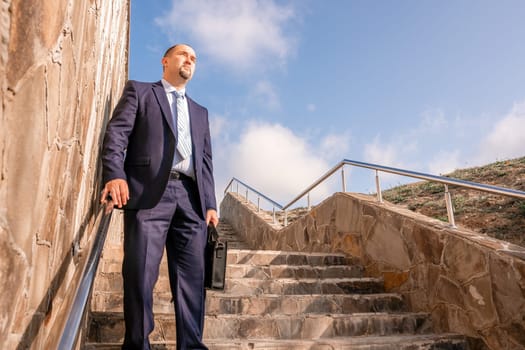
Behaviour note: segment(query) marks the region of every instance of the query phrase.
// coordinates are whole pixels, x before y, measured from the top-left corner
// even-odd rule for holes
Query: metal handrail
[[[383,172],[425,180],[444,184],[445,188],[445,200],[449,224],[456,228],[451,197],[448,187],[450,185],[496,194],[525,199],[525,192],[513,189],[484,184],[442,176],[428,174],[397,168],[352,160],[344,159],[327,172],[288,203],[280,207],[284,212],[284,226],[287,226],[287,209],[308,194],[308,208],[310,208],[309,193],[341,168],[343,192],[346,192],[346,184],[344,172],[344,166],[349,165],[358,167],[371,169],[376,171],[376,185],[377,201],[382,203],[382,197],[379,176],[379,172]],[[256,193],[257,195],[267,197],[256,191],[234,178],[232,178],[225,191],[236,181],[240,183]]]
[[[233,182],[236,182],[240,184],[251,191],[255,193],[262,198],[263,198],[274,206],[282,210],[283,206],[275,201],[271,199],[252,187],[246,184],[240,180],[234,177],[230,180],[230,181],[226,188],[224,192],[226,194],[228,188],[233,185]]]
[[[300,199],[306,195],[332,175],[337,171],[342,168],[344,160],[338,163],[338,164],[328,171],[317,180],[311,185],[288,203],[283,206],[282,210],[286,211],[289,207],[295,203]],[[343,188],[343,192],[346,192],[346,188]]]
[[[97,268],[106,238],[109,225],[111,220],[112,212],[106,213],[103,205],[101,211],[102,216],[100,220],[86,265],[83,271],[81,279],[70,311],[59,342],[58,350],[71,350],[75,348],[81,324],[85,314],[96,274]]]
[[[342,163],[355,166],[372,169],[395,174],[412,177],[435,182],[439,182],[444,184],[453,185],[478,190],[495,194],[499,194],[518,198],[525,199],[525,192],[523,191],[512,189],[491,185],[484,184],[458,179],[442,176],[433,175],[390,167],[344,159]]]
[[[258,196],[257,205],[257,211],[260,212],[260,198],[264,199],[272,205],[272,210],[273,222],[276,223],[276,218],[275,207],[283,211],[283,206],[270,198],[263,194],[259,191],[248,185],[242,181],[234,177],[233,177],[225,188],[224,193],[225,195],[228,191],[228,188],[233,187],[233,183],[236,182],[239,186],[239,184],[245,187],[246,191],[245,199],[248,201],[248,191],[252,191],[254,193]],[[238,192],[238,186],[237,187],[237,194]]]

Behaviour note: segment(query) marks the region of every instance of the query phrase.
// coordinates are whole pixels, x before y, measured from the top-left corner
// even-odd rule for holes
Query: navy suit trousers
[[[197,213],[201,210],[196,183],[186,176],[176,180],[170,180],[158,204],[150,209],[124,210],[124,257],[122,271],[124,283],[124,314],[126,329],[123,350],[139,349],[143,350],[150,349],[149,334],[154,330],[153,305],[153,289],[159,275],[159,267],[165,247],[167,255],[170,285],[175,307],[177,349],[208,349],[202,342],[202,336],[204,324],[205,299],[204,278],[204,255],[206,240],[206,226],[204,220]]]

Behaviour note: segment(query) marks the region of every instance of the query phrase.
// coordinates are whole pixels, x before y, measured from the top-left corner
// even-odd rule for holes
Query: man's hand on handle
[[[126,180],[122,179],[115,179],[107,182],[102,192],[100,202],[106,206],[106,213],[108,213],[112,210],[114,206],[121,208],[126,205],[129,198],[129,189]]]

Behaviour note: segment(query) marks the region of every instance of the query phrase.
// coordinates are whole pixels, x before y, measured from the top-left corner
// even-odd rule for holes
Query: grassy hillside
[[[478,191],[464,189],[453,186],[449,186],[453,201],[456,224],[484,234],[520,245],[525,247],[525,200],[490,194]],[[418,182],[393,188],[383,192],[384,199],[419,213],[442,220],[447,221],[447,216],[444,198],[444,185],[426,182]],[[525,157],[497,162],[484,166],[458,170],[446,175],[448,177],[525,191]]]

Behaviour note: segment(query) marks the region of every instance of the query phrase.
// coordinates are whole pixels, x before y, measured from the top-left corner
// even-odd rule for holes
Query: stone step
[[[266,266],[275,265],[302,266],[307,265],[316,267],[340,265],[360,266],[359,261],[354,258],[345,256],[344,254],[299,252],[289,251],[257,250],[239,249],[229,247],[228,251],[227,262],[230,265],[234,264]],[[120,271],[123,258],[121,248],[117,250],[114,249],[104,254],[99,266],[99,271],[104,272],[111,272]],[[166,256],[164,255],[161,265],[165,265],[165,261]]]
[[[265,266],[244,264],[233,264],[228,265],[226,275],[230,278],[254,278],[261,279],[284,278],[300,279],[303,278],[329,278],[362,277],[364,269],[360,266],[352,265],[314,266],[310,265],[269,265]]]
[[[280,315],[259,317],[260,316],[231,315],[207,316],[205,322],[204,339],[253,339],[307,339],[311,340],[336,337],[377,336],[419,334],[429,334],[433,328],[429,315],[425,313],[362,313],[360,314],[344,314],[293,316]],[[93,313],[88,333],[87,342],[92,343],[117,343],[122,341],[124,332],[124,323],[122,313]],[[157,314],[155,318],[156,326],[149,339],[155,342],[175,341],[175,322],[173,314]]]
[[[321,294],[361,294],[382,293],[384,290],[384,283],[382,279],[378,278],[336,278],[314,279],[305,278],[303,279],[280,279],[264,280],[247,278],[233,279],[226,278],[226,285],[225,292],[235,295],[258,295],[267,294],[290,295]]]
[[[235,296],[225,293],[208,291],[206,302],[206,315],[233,314],[258,315],[275,314],[292,315],[342,313],[387,312],[398,312],[406,310],[402,297],[397,294],[386,293],[382,294],[350,294],[328,295],[262,295],[255,297],[248,295]],[[91,310],[95,312],[122,312],[123,299],[122,294],[94,292],[91,303]],[[153,308],[155,313],[173,313],[172,297],[170,292],[155,292],[154,297],[154,304]]]
[[[468,350],[468,345],[466,341],[463,337],[453,334],[443,334],[439,335],[406,335],[383,336],[355,337],[341,337],[329,339],[305,340],[286,340],[260,339],[255,340],[225,339],[209,340],[205,342],[210,350],[250,350],[254,349],[265,350]],[[84,350],[120,350],[122,344],[118,343],[103,343],[95,344],[91,343],[84,346]],[[176,350],[176,346],[175,342],[152,342],[152,350]]]
[[[343,254],[327,253],[304,252],[286,251],[264,250],[229,249],[228,254],[228,264],[239,264],[260,265],[264,266],[273,265],[308,265],[312,266],[351,265],[359,265],[359,262],[354,259]]]
[[[364,269],[360,266],[356,265],[329,265],[323,266],[301,265],[266,265],[234,264],[228,264],[226,274],[227,278],[256,278],[261,279],[284,278],[330,278],[359,277],[363,276]],[[99,276],[103,278],[113,279],[121,277],[121,261],[114,261],[110,263],[105,261],[100,267]],[[160,273],[159,278],[167,278],[168,274],[167,264],[163,261],[160,266]]]
[[[255,298],[250,296],[233,296],[226,294],[213,292],[208,293],[206,311],[207,315],[235,314],[252,315],[277,315],[336,314],[368,313],[375,312],[399,312],[406,311],[404,302],[400,295],[388,293],[364,294],[316,295],[262,295]]]
[[[225,240],[228,241],[228,247],[231,249],[247,249],[249,248],[247,244],[238,237],[238,236],[232,228],[223,224],[219,224],[219,226],[217,230],[219,234],[220,237]]]
[[[357,292],[361,290],[365,292],[381,292],[383,280],[375,278],[362,278],[363,272],[362,267],[341,265],[320,267],[314,267],[309,265],[297,266],[277,265],[264,267],[247,265],[228,265],[226,275],[226,291],[236,291],[247,287],[253,289],[253,293],[260,293],[259,289],[263,288],[263,291],[272,294],[282,294],[274,291],[281,287],[290,290],[298,289],[303,291],[297,293],[285,292],[285,294],[320,294],[322,290],[332,290],[337,294],[342,293],[336,288],[331,288],[335,283],[347,292]],[[109,265],[105,264],[105,271],[99,271],[94,286],[95,290],[99,292],[110,292],[121,293],[123,289],[123,283],[121,273],[116,271],[116,264]],[[169,281],[166,264],[161,264],[160,273],[155,289],[159,291],[169,291]]]
[[[382,336],[352,337],[341,337],[329,339],[307,340],[281,340],[277,341],[267,340],[258,340],[256,343],[250,340],[233,342],[226,339],[222,342],[216,340],[207,344],[210,350],[247,350],[251,349],[270,350],[440,350],[468,350],[468,344],[462,337],[452,334],[439,335]],[[176,349],[167,344],[165,349]]]
[[[287,251],[249,251],[227,223],[221,222],[218,229],[220,236],[229,241],[227,280],[225,292],[208,291],[204,339],[210,350],[240,350],[255,349],[278,350],[331,350],[364,349],[436,350],[440,349],[467,350],[466,339],[455,335],[432,335],[432,321],[428,314],[407,312],[402,296],[384,292],[383,279],[363,278],[363,269],[358,259],[335,253],[311,253]],[[101,261],[91,300],[91,319],[83,350],[101,350],[120,349],[124,331],[122,308],[121,248],[116,248],[106,253]],[[150,338],[153,349],[176,349],[175,338],[175,320],[165,261],[161,265],[160,276],[154,292],[154,308],[156,327]]]

